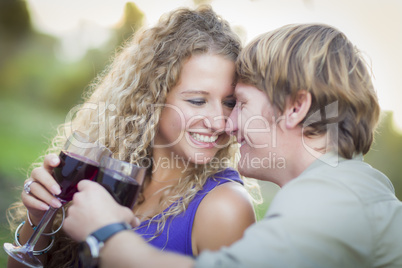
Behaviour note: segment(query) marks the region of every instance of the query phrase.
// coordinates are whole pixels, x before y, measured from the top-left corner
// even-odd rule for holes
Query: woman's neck
[[[134,213],[142,220],[148,219],[160,213],[172,203],[172,200],[164,199],[166,202],[161,201],[164,196],[171,196],[173,187],[178,184],[181,178],[183,178],[185,172],[190,165],[186,163],[180,158],[173,154],[169,155],[163,155],[157,152],[153,154],[153,162],[152,173],[150,181],[148,182],[143,190],[143,195],[144,201],[134,207]]]
[[[154,151],[153,158],[152,181],[161,183],[170,184],[174,184],[178,182],[180,178],[182,178],[184,174],[189,167],[194,165],[187,160],[176,155],[173,152],[165,153],[157,151]]]

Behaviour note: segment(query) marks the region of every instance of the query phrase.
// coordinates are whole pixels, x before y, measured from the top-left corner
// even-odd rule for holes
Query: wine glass
[[[105,156],[101,160],[99,168],[99,172],[95,181],[101,184],[113,197],[119,204],[127,207],[131,209],[133,208],[135,202],[146,173],[146,168],[140,167],[136,165],[123,161],[109,157]]]
[[[57,197],[63,205],[72,200],[73,195],[77,192],[77,186],[78,182],[84,179],[94,180],[98,172],[100,159],[104,156],[111,156],[111,151],[105,147],[96,143],[91,142],[89,137],[85,134],[75,130],[68,138],[64,147],[60,153],[60,164],[53,169],[53,176],[61,188],[61,193]],[[21,246],[15,246],[10,243],[5,243],[3,247],[7,254],[16,260],[30,267],[43,267],[43,263],[34,255],[34,248],[43,231],[58,209],[50,207],[45,213],[38,225],[31,236],[25,244]],[[16,242],[18,242],[18,238],[16,234]]]

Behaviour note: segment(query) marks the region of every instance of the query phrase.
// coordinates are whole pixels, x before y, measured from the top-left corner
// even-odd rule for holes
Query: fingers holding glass
[[[43,165],[32,170],[31,174],[31,178],[36,181],[37,181],[43,185],[51,194],[56,195],[60,194],[60,187],[57,182],[53,176],[53,168],[55,167],[50,167],[48,162],[53,161],[51,157],[45,157],[45,159]]]

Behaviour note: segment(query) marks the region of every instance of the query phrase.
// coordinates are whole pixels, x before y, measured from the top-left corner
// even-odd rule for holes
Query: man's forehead
[[[246,97],[247,93],[246,94],[247,90],[247,86],[246,84],[238,83],[235,88],[235,90],[234,94],[236,98],[242,98]]]

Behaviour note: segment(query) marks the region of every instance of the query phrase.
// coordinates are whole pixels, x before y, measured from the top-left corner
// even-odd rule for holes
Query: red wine
[[[57,196],[63,201],[67,202],[72,200],[73,195],[77,192],[77,185],[82,179],[94,180],[98,172],[99,168],[99,164],[89,159],[82,156],[67,152],[62,151],[59,156],[60,158],[60,163],[57,167],[53,169],[53,175],[56,180],[59,184],[61,188],[61,193]]]
[[[124,175],[116,171],[108,169],[100,168],[99,173],[96,179],[96,181],[106,188],[108,191],[118,203],[131,209],[132,209],[136,200],[140,187],[139,183],[130,177]]]

